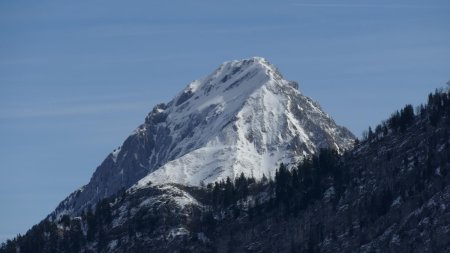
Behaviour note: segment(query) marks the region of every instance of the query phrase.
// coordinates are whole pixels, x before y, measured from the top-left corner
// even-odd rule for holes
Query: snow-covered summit
[[[264,85],[268,79],[279,80],[283,79],[283,77],[275,67],[262,57],[252,57],[252,58],[241,60],[228,61],[224,63],[211,74],[203,79],[197,80],[189,84],[176,98],[177,104],[183,103],[189,96],[191,94],[198,92],[202,93],[207,96],[211,93],[224,92],[231,90],[231,89],[244,91],[250,91]],[[235,89],[242,84],[241,81],[255,77],[260,79],[253,82],[245,82],[246,87],[242,87]]]
[[[317,104],[299,92],[297,83],[285,80],[275,67],[263,58],[255,57],[250,59],[226,62],[210,75],[203,79],[192,82],[169,104],[151,113],[148,119],[159,118],[166,119],[162,123],[170,132],[175,145],[169,152],[169,159],[162,163],[163,165],[140,181],[135,187],[146,185],[150,182],[154,184],[173,183],[196,185],[209,183],[230,177],[232,179],[242,173],[259,178],[273,175],[275,170],[281,162],[290,163],[295,162],[307,155],[314,153],[320,148],[332,148],[342,151],[352,146],[353,136],[346,130],[336,125],[328,115],[323,112]],[[150,155],[150,163],[158,163],[157,153]],[[147,124],[156,123],[149,120]]]
[[[297,83],[285,80],[277,69],[261,56],[247,59],[226,62],[208,76],[192,82],[169,103],[157,105],[147,116],[144,123],[135,130],[127,139],[120,148],[111,153],[97,169],[90,181],[82,190],[74,193],[61,204],[61,208],[69,209],[76,212],[89,204],[111,195],[121,189],[130,187],[137,188],[146,186],[150,182],[154,184],[176,183],[188,185],[196,185],[205,184],[230,177],[232,179],[242,173],[257,178],[273,176],[275,171],[281,162],[290,163],[314,153],[321,148],[333,148],[340,151],[350,148],[353,144],[354,137],[348,130],[335,124],[333,120],[312,100],[300,93]]]

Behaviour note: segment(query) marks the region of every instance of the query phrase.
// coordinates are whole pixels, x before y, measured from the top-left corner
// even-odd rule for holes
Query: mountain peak
[[[252,64],[266,65],[270,65],[270,64],[265,58],[257,56],[253,56],[255,57],[246,58],[238,60],[225,61],[225,62],[221,64],[220,68],[224,66],[235,65],[246,65],[248,66]]]
[[[225,79],[222,81],[226,81],[230,77],[238,73],[249,71],[259,72],[259,74],[266,75],[271,78],[277,79],[281,79],[283,78],[275,66],[274,66],[268,61],[262,57],[253,57],[239,60],[227,61],[222,64],[210,77],[217,77],[223,75]]]
[[[273,176],[280,163],[294,163],[315,153],[322,148],[332,148],[340,152],[353,146],[354,136],[346,129],[337,125],[315,102],[298,91],[297,83],[285,80],[276,68],[261,56],[245,59],[225,62],[211,74],[203,78],[192,82],[169,103],[157,105],[148,115],[144,123],[138,127],[116,151],[111,153],[97,169],[88,184],[80,191],[74,193],[61,204],[59,211],[78,212],[85,207],[113,194],[123,188],[146,186],[150,181],[154,184],[176,183],[187,185],[197,185],[219,181],[229,177],[233,179],[243,173],[247,176],[258,178]]]
[[[226,69],[232,67],[242,67],[242,68],[254,66],[256,65],[262,67],[271,69],[275,69],[275,67],[271,64],[264,58],[262,57],[255,56],[253,57],[238,60],[234,60],[223,62],[219,68],[220,69]]]
[[[258,89],[269,86],[278,85],[285,85],[298,91],[298,85],[296,82],[286,81],[276,67],[271,64],[265,59],[261,57],[252,57],[247,59],[228,61],[223,63],[211,74],[201,79],[192,82],[170,103],[175,103],[176,106],[180,106],[183,104],[197,104],[206,99],[214,101],[220,100],[226,103],[230,100],[235,104],[237,99],[245,100]],[[192,100],[198,100],[193,102]]]
[[[170,103],[164,113],[167,117],[166,122],[179,149],[174,157],[138,183],[137,187],[145,186],[150,182],[159,184],[168,182],[192,185],[215,182],[229,177],[233,179],[241,173],[258,178],[273,174],[280,162],[293,163],[306,156],[313,154],[320,148],[333,148],[340,152],[352,146],[354,136],[349,131],[336,125],[330,117],[322,111],[319,105],[299,92],[297,83],[285,80],[275,66],[262,57],[253,57],[248,59],[227,61],[205,78],[193,82]],[[184,134],[177,135],[177,130]]]

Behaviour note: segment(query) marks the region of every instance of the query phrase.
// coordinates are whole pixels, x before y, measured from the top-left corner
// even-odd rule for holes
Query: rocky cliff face
[[[275,67],[262,58],[255,57],[249,59],[227,62],[223,64],[209,76],[191,83],[169,103],[157,105],[147,116],[144,123],[135,130],[125,141],[121,147],[113,151],[96,170],[89,183],[73,193],[59,205],[52,217],[56,218],[66,214],[75,214],[100,200],[130,187],[139,188],[151,183],[158,184],[174,183],[193,186],[224,180],[228,177],[232,180],[242,173],[251,178],[272,177],[280,162],[295,163],[307,156],[314,154],[321,148],[331,148],[342,152],[352,147],[355,137],[346,129],[337,125],[317,104],[298,90],[297,83],[285,80]]]

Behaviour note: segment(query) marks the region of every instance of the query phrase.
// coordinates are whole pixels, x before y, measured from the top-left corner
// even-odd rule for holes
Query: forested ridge
[[[450,251],[450,238],[447,238],[450,226],[450,113],[450,92],[440,90],[429,95],[427,103],[414,109],[412,105],[407,105],[373,129],[369,128],[362,139],[357,142],[354,149],[341,155],[333,150],[323,150],[295,165],[281,164],[275,175],[265,175],[261,181],[242,175],[200,187],[190,187],[172,184],[169,189],[151,185],[137,192],[123,191],[98,203],[75,217],[64,216],[56,222],[46,219],[25,233],[1,245],[0,252],[199,252],[446,252]],[[192,196],[197,203],[180,206],[173,199],[173,191],[176,197]],[[151,203],[147,205],[142,204],[149,199]]]

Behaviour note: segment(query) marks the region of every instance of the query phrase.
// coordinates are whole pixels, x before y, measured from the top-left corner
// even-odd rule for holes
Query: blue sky
[[[328,1],[235,1],[171,1],[99,1],[19,1],[0,1],[0,148],[0,241],[25,231],[50,213],[64,197],[88,181],[96,166],[138,126],[156,103],[168,101],[191,81],[208,74],[224,61],[262,55],[279,68],[287,79],[299,81],[302,92],[316,100],[338,123],[346,126],[358,135],[370,125],[376,124],[407,103],[418,104],[425,101],[428,92],[445,85],[450,76],[450,3],[446,1],[394,1],[390,0]]]

